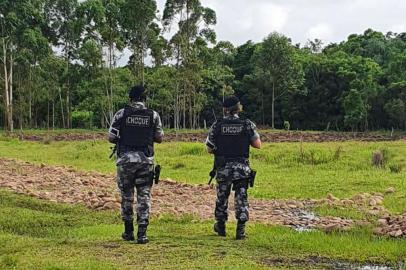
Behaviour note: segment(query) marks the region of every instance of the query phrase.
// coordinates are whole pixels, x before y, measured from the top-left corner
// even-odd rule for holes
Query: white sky
[[[215,10],[217,15],[217,24],[215,28],[218,41],[225,40],[230,41],[236,45],[240,45],[249,40],[259,42],[271,32],[277,31],[291,38],[293,43],[305,44],[308,39],[320,38],[325,45],[334,42],[344,41],[351,33],[361,33],[369,27],[385,33],[389,31],[398,32],[406,32],[406,0],[400,0],[201,0],[202,4]],[[159,11],[163,11],[166,0],[157,0]],[[128,57],[128,52],[120,59],[120,64],[125,64]]]
[[[218,40],[230,40],[236,45],[240,45],[248,40],[261,41],[265,36],[274,31],[280,32],[291,38],[294,43],[304,43],[309,39],[320,38],[326,43],[342,41],[351,33],[361,33],[369,27],[384,32],[390,31],[399,32],[406,31],[406,0],[400,0],[201,0],[202,4],[215,10],[217,14],[218,22],[215,28],[218,35]],[[157,0],[160,12],[164,9],[165,0]]]

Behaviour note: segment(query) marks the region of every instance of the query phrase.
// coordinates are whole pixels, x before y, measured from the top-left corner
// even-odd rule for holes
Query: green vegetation
[[[112,120],[114,113],[128,102],[128,88],[136,83],[148,85],[147,105],[161,113],[164,127],[198,129],[211,124],[215,118],[221,116],[221,102],[224,95],[236,94],[242,99],[245,114],[258,124],[280,128],[327,130],[345,130],[406,129],[406,76],[404,70],[406,59],[406,33],[384,33],[367,28],[362,34],[351,34],[343,42],[325,44],[319,39],[311,40],[304,44],[293,44],[290,38],[275,32],[269,34],[260,42],[249,41],[237,46],[228,41],[217,41],[214,28],[217,22],[216,11],[204,6],[200,0],[166,0],[164,8],[158,12],[157,0],[3,0],[0,5],[0,59],[0,92],[4,101],[0,106],[0,124],[7,129],[48,127],[75,128],[94,127],[105,128]],[[125,50],[131,54],[125,66],[117,67],[117,59]]]
[[[367,229],[357,229],[347,232],[334,232],[330,234],[319,232],[298,233],[286,228],[251,223],[248,227],[249,239],[238,243],[229,236],[225,239],[216,237],[211,230],[211,222],[197,220],[188,216],[178,219],[167,216],[152,219],[150,230],[151,243],[145,246],[141,246],[121,241],[119,238],[122,228],[117,212],[95,212],[79,206],[72,206],[47,202],[21,195],[16,195],[0,189],[0,269],[128,269],[136,267],[151,269],[173,268],[182,269],[228,269],[232,266],[237,269],[264,269],[270,267],[269,262],[276,261],[287,265],[290,260],[304,260],[312,256],[342,261],[386,263],[394,265],[406,256],[406,241],[375,237]],[[234,230],[235,224],[229,224],[230,235]],[[303,265],[297,269],[304,269]]]
[[[406,169],[393,173],[389,167],[377,168],[372,166],[372,153],[376,150],[380,150],[385,153],[388,164],[397,164],[406,168],[406,141],[370,143],[355,142],[325,143],[292,143],[264,144],[263,150],[253,150],[251,154],[252,167],[259,171],[255,189],[250,190],[251,196],[262,198],[325,198],[329,192],[340,198],[348,198],[360,192],[383,192],[389,187],[395,187],[397,192],[385,197],[385,206],[396,213],[406,211],[406,180]],[[0,143],[0,156],[53,165],[68,165],[80,170],[95,171],[106,173],[115,173],[115,162],[107,159],[110,152],[108,143],[103,141],[58,142],[42,143],[20,141],[2,137]],[[194,184],[205,184],[208,180],[208,173],[211,169],[213,157],[206,153],[203,143],[186,143],[172,142],[157,145],[156,159],[163,167],[162,175],[182,182]]]

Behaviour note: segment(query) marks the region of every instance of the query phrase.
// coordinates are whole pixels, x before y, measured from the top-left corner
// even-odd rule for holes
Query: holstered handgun
[[[159,179],[161,170],[161,166],[160,165],[156,165],[154,169],[154,175],[153,179],[155,184],[158,184],[159,183]]]
[[[209,185],[211,185],[212,180],[213,180],[216,175],[216,170],[213,166],[213,168],[210,172],[209,174],[210,178],[208,184]]]
[[[117,153],[117,144],[115,144],[114,147],[110,147],[110,148],[112,151],[109,157],[110,160],[113,156],[113,155]]]
[[[256,171],[251,169],[250,177],[249,181],[249,185],[251,188],[254,187],[255,179],[257,171],[256,173]]]

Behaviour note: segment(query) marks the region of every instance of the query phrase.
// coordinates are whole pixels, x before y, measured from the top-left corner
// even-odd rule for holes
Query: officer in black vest
[[[139,85],[131,88],[129,92],[130,105],[118,111],[115,115],[109,130],[109,141],[117,145],[117,182],[121,195],[121,213],[125,228],[122,238],[127,241],[135,240],[133,232],[134,231],[133,218],[134,190],[136,188],[137,196],[137,220],[138,226],[137,243],[144,244],[148,242],[146,233],[149,222],[149,215],[151,203],[151,197],[152,177],[154,170],[154,143],[161,143],[163,138],[163,133],[161,120],[159,114],[153,110],[147,109],[142,101],[145,99],[143,94],[145,90],[143,86]]]
[[[245,238],[245,224],[249,219],[247,191],[249,183],[253,173],[249,165],[249,147],[261,148],[261,140],[254,123],[247,119],[245,120],[239,118],[238,113],[243,109],[237,97],[232,96],[225,99],[223,105],[225,116],[222,120],[215,122],[210,129],[209,134],[206,140],[206,145],[208,152],[215,155],[215,164],[214,168],[216,173],[217,187],[217,195],[215,213],[216,222],[214,226],[214,231],[220,236],[226,236],[226,229],[225,224],[228,218],[228,199],[232,188],[235,192],[235,211],[237,222],[236,239],[240,240]]]

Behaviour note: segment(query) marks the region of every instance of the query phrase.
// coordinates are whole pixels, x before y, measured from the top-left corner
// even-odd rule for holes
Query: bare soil
[[[406,135],[394,135],[394,136],[378,134],[364,133],[357,133],[343,132],[339,133],[333,132],[319,132],[319,133],[295,131],[287,132],[272,132],[260,131],[262,142],[334,142],[354,140],[359,141],[385,141],[406,140]],[[107,133],[97,132],[99,133],[73,133],[59,134],[50,133],[48,134],[18,134],[14,135],[21,140],[34,141],[71,141],[94,140],[107,140]],[[165,135],[165,141],[194,142],[204,142],[207,135],[206,133],[183,133],[167,132]]]
[[[15,192],[55,202],[74,204],[81,204],[91,209],[100,210],[118,210],[120,206],[120,197],[116,187],[115,176],[111,174],[107,175],[94,172],[80,172],[68,167],[60,166],[35,165],[30,163],[9,159],[0,159],[0,187],[9,189]],[[250,198],[250,221],[287,226],[300,230],[321,229],[329,232],[333,230],[346,230],[357,224],[366,224],[366,220],[352,220],[339,217],[316,216],[309,211],[317,205],[326,204],[333,206],[346,206],[357,207],[377,217],[389,221],[377,229],[378,233],[399,237],[406,234],[406,227],[396,225],[397,217],[391,217],[382,205],[383,194],[372,194],[362,193],[350,199],[339,199],[330,194],[327,198],[316,200],[270,200]],[[167,178],[152,188],[152,216],[158,216],[164,214],[171,214],[177,216],[181,216],[186,214],[195,216],[201,219],[213,219],[216,194],[214,186],[202,185],[189,185],[176,182]],[[231,197],[230,202],[230,220],[233,220],[234,212],[233,201]],[[393,230],[388,225],[395,226]],[[392,233],[396,228],[397,234]]]

